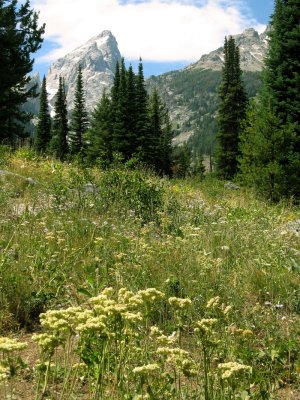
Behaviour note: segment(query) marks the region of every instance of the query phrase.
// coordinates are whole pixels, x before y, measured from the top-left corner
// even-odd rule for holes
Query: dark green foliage
[[[124,60],[122,60],[121,68],[117,62],[115,79],[110,98],[104,93],[97,108],[92,115],[91,124],[88,134],[88,141],[87,158],[90,163],[96,158],[102,165],[107,165],[113,161],[116,155],[124,161],[139,162],[154,168],[156,172],[169,175],[170,169],[171,139],[171,127],[166,107],[162,103],[156,89],[150,99],[147,94],[144,80],[142,63],[140,61],[138,76],[134,74],[131,66],[126,71]]]
[[[128,135],[130,138],[131,147],[129,155],[132,156],[136,152],[138,144],[137,143],[137,131],[136,127],[137,121],[136,93],[136,78],[131,65],[130,64],[127,74],[127,127]]]
[[[151,153],[152,147],[152,142],[151,133],[149,128],[148,111],[148,97],[145,85],[142,62],[140,61],[138,68],[138,73],[136,81],[136,115],[137,117],[136,121],[137,143],[137,149],[140,160],[146,163],[150,163],[151,165],[152,159]]]
[[[120,74],[120,79],[118,83],[118,89],[114,90],[117,94],[116,100],[118,101],[114,105],[114,112],[113,135],[113,143],[114,151],[121,153],[127,161],[129,159],[131,154],[130,141],[130,133],[128,130],[128,120],[129,116],[127,107],[128,107],[127,77],[127,71],[126,71],[124,59],[122,59]]]
[[[112,108],[112,102],[104,92],[98,105],[92,114],[90,127],[87,134],[87,140],[88,144],[87,149],[87,161],[90,163],[98,162],[104,166],[109,164],[112,160],[112,129],[113,131],[112,116],[113,111]]]
[[[14,144],[19,139],[27,135],[24,129],[24,124],[29,121],[30,116],[25,111],[21,109],[21,105],[29,98],[35,95],[35,87],[26,88],[31,78],[27,75],[32,71],[33,61],[31,58],[31,54],[36,52],[40,48],[44,31],[44,26],[38,28],[38,15],[34,11],[30,9],[30,2],[26,1],[22,4],[18,4],[18,0],[0,0],[0,94],[0,123],[1,127],[0,136],[0,142]]]
[[[224,52],[224,56],[225,60],[222,72],[222,81],[219,92],[220,100],[218,120],[219,130],[217,136],[218,145],[216,159],[217,174],[221,177],[227,179],[233,178],[237,172],[238,168],[239,144],[239,139],[242,129],[242,122],[245,117],[247,100],[241,77],[242,73],[240,66],[239,50],[235,43],[234,37],[230,37],[227,41],[225,37]]]
[[[204,163],[204,158],[202,153],[198,152],[194,152],[194,153],[192,156],[192,158],[190,170],[191,175],[200,179],[203,179],[206,171]]]
[[[70,140],[70,151],[72,155],[83,155],[84,149],[84,135],[87,130],[88,126],[88,119],[87,112],[85,106],[85,98],[84,93],[83,80],[81,66],[79,65],[78,69],[78,73],[76,87],[75,95],[74,108],[72,114],[70,125],[70,132],[69,136]]]
[[[299,0],[275,0],[275,11],[271,21],[272,27],[270,32],[269,49],[266,61],[266,67],[264,77],[264,84],[268,91],[272,96],[272,100],[274,109],[282,124],[289,123],[295,123],[295,128],[299,137],[300,135],[300,62],[299,58],[300,50],[300,5]],[[300,152],[300,140],[295,150]]]
[[[49,111],[47,95],[46,80],[45,76],[44,76],[41,89],[40,96],[40,108],[39,112],[34,145],[36,150],[39,152],[45,152],[49,144],[51,137],[51,119]]]
[[[283,197],[293,197],[295,201],[300,199],[300,127],[299,123],[300,113],[300,64],[299,60],[300,42],[300,34],[299,27],[300,13],[299,0],[275,0],[275,10],[271,23],[269,50],[266,62],[266,66],[263,76],[263,88],[256,106],[249,111],[248,124],[241,148],[242,152],[241,164],[242,178],[255,187],[260,192],[272,200],[278,200]]]
[[[67,111],[66,98],[64,86],[64,82],[62,76],[59,79],[59,86],[58,91],[56,95],[55,108],[55,115],[53,119],[52,132],[52,138],[50,144],[50,149],[54,156],[61,160],[65,160],[68,153],[68,145],[67,141],[68,131],[68,122]]]
[[[173,150],[172,159],[172,172],[175,177],[183,178],[188,176],[190,172],[191,160],[191,152],[187,144],[185,143],[185,144],[180,146],[176,146]]]
[[[150,126],[149,147],[153,151],[149,153],[149,162],[154,166],[156,171],[166,174],[170,173],[171,158],[170,160],[172,151],[171,146],[172,132],[167,110],[165,106],[161,101],[156,87],[153,91],[149,100],[149,122]]]
[[[247,115],[247,125],[241,139],[242,157],[240,163],[241,178],[245,183],[258,188],[261,193],[273,201],[279,200],[286,188],[284,187],[285,175],[285,169],[283,163],[284,159],[292,154],[284,154],[283,149],[287,149],[287,143],[293,141],[294,135],[292,126],[287,129],[280,126],[279,119],[269,105],[264,104],[260,98],[259,104],[252,103],[249,107]]]

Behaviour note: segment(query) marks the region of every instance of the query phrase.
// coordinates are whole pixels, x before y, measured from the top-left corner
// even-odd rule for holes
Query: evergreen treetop
[[[69,129],[68,128],[68,121],[66,99],[64,81],[62,77],[59,77],[59,86],[58,91],[56,95],[55,106],[54,104],[55,114],[53,119],[52,132],[52,138],[50,144],[50,148],[53,153],[57,158],[61,160],[65,160],[69,150],[67,139]]]
[[[240,61],[239,50],[233,37],[229,37],[229,39],[225,38],[224,49],[224,64],[222,72],[222,80],[219,91],[220,102],[218,120],[219,130],[217,136],[218,143],[216,161],[217,172],[218,176],[226,179],[230,179],[234,177],[238,170],[239,143],[242,130],[242,122],[246,115],[247,98],[242,80],[242,72],[240,68]]]
[[[70,129],[69,140],[70,138],[70,150],[71,154],[76,155],[83,153],[84,145],[84,135],[87,130],[88,126],[88,116],[85,105],[85,97],[84,92],[82,70],[80,64],[78,67],[77,81],[76,84],[74,106],[71,116]]]

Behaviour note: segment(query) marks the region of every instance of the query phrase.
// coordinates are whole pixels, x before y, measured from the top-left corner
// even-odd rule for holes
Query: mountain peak
[[[247,28],[240,34],[232,35],[235,40],[237,45],[239,46],[240,54],[241,69],[245,71],[260,71],[263,67],[263,62],[267,52],[267,42],[265,39],[265,33],[261,35],[253,28]],[[186,68],[190,69],[208,69],[217,71],[222,69],[224,60],[224,48],[220,47],[219,49],[215,50],[208,54],[202,56],[199,61]]]
[[[257,37],[259,36],[257,31],[253,28],[248,28],[244,30],[242,34],[243,36],[250,37]]]
[[[91,38],[84,44],[78,47],[74,50],[58,60],[51,66],[47,78],[47,88],[49,95],[49,99],[50,105],[54,106],[54,97],[58,89],[59,79],[60,75],[65,78],[65,82],[68,108],[72,109],[74,101],[74,97],[77,77],[78,65],[81,65],[84,84],[85,89],[88,94],[87,99],[87,108],[91,109],[96,106],[104,89],[112,86],[116,62],[121,60],[121,56],[116,39],[109,30],[106,30]]]

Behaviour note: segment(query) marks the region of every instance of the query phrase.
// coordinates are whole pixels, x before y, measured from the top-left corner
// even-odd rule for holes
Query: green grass
[[[200,183],[195,180],[163,181],[150,173],[122,168],[107,171],[81,170],[75,166],[37,158],[29,151],[23,150],[2,160],[1,168],[17,174],[0,176],[0,328],[3,334],[22,329],[39,330],[39,313],[54,309],[61,309],[84,304],[90,297],[98,295],[104,288],[112,287],[115,293],[123,287],[135,292],[152,287],[163,292],[166,300],[159,303],[149,318],[143,318],[144,332],[139,338],[143,353],[139,365],[157,363],[147,335],[151,325],[157,325],[167,335],[180,329],[181,342],[176,344],[190,353],[201,366],[197,379],[182,375],[184,384],[179,387],[178,381],[150,379],[154,395],[144,382],[137,382],[134,377],[121,389],[114,380],[114,399],[131,399],[128,393],[148,393],[149,398],[191,399],[270,398],[279,388],[291,385],[297,387],[299,379],[299,346],[300,276],[299,237],[285,230],[287,222],[300,218],[300,210],[286,203],[272,205],[258,198],[248,188],[237,191],[225,189],[223,183],[208,177]],[[210,357],[207,361],[201,344],[192,333],[196,322],[206,317],[215,317],[220,311],[209,314],[206,303],[218,295],[222,304],[232,306],[230,317],[215,329],[216,343],[207,341]],[[209,374],[216,376],[218,363],[233,361],[253,367],[251,377],[234,388],[234,382],[223,388],[219,380],[211,384],[215,395],[205,393],[205,366],[209,362]],[[192,305],[180,326],[177,316],[169,309],[167,298],[174,297],[191,299]],[[111,343],[106,358],[117,368],[113,361],[114,347]],[[115,378],[107,381],[101,398],[111,398],[104,394]],[[31,186],[24,178],[32,177],[36,184]],[[159,394],[163,385],[167,385],[163,396]],[[128,369],[135,361],[128,358]],[[243,335],[244,331],[251,331],[249,338]]]

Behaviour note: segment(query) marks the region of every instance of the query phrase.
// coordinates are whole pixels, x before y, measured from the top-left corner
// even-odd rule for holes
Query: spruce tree
[[[122,154],[126,160],[130,158],[130,144],[128,128],[128,112],[127,108],[128,104],[127,81],[127,73],[124,60],[123,58],[122,61],[120,71],[120,79],[118,87],[117,97],[117,101],[114,105],[114,111],[113,134],[113,147],[114,151]]]
[[[136,98],[136,78],[131,65],[130,64],[127,74],[127,122],[128,138],[130,142],[130,147],[129,156],[131,156],[137,152],[137,146],[138,148],[137,140],[136,121],[137,121]]]
[[[113,156],[112,137],[113,126],[112,115],[112,103],[105,91],[101,98],[99,103],[96,108],[93,112],[91,118],[90,125],[89,129],[87,133],[87,140],[88,144],[87,151],[87,158],[88,162],[93,163],[97,160],[102,166],[106,166],[110,164],[112,160]]]
[[[149,141],[149,151],[148,163],[152,164],[157,172],[165,174],[170,174],[171,154],[171,126],[168,117],[168,113],[159,96],[157,89],[155,88],[152,93],[149,100],[149,126],[150,130]]]
[[[218,146],[217,145],[216,163],[217,173],[220,178],[231,179],[236,175],[238,168],[239,145],[240,137],[242,130],[242,124],[246,114],[247,98],[242,80],[242,72],[240,68],[240,63],[239,50],[233,37],[229,37],[229,39],[225,38],[224,49],[224,64],[222,72],[222,82],[219,91],[220,102],[218,119],[219,129],[217,136]]]
[[[254,186],[259,191],[272,200],[278,200],[282,197],[291,197],[299,201],[300,197],[300,103],[300,65],[299,61],[300,43],[300,33],[299,29],[300,13],[299,0],[276,0],[274,14],[271,20],[271,25],[268,54],[265,63],[265,70],[263,74],[263,88],[255,106],[250,110],[245,135],[242,139],[241,152],[242,150],[241,165],[242,178]]]
[[[51,137],[51,118],[50,116],[47,96],[46,79],[44,75],[41,88],[40,97],[40,106],[37,125],[36,130],[36,134],[34,144],[35,149],[39,152],[44,153],[48,147]]]
[[[84,149],[84,135],[87,130],[88,126],[88,117],[85,105],[85,98],[84,93],[83,80],[81,67],[79,64],[76,86],[75,94],[74,107],[71,118],[69,140],[70,138],[70,153],[73,155],[83,155]]]
[[[120,65],[118,60],[116,63],[116,65],[114,78],[114,82],[111,91],[111,106],[112,114],[111,116],[113,123],[115,119],[116,109],[118,104],[119,98],[120,78]]]
[[[61,160],[65,160],[68,153],[68,144],[67,140],[68,132],[68,124],[67,109],[64,82],[63,78],[59,76],[59,86],[58,91],[56,95],[56,99],[54,108],[55,110],[55,115],[53,119],[52,132],[52,138],[50,144],[50,150],[57,158]]]
[[[31,54],[35,53],[41,46],[45,26],[38,27],[38,15],[34,11],[30,9],[30,2],[26,1],[19,4],[17,0],[0,0],[0,108],[0,142],[9,143],[14,144],[18,138],[25,136],[24,124],[30,119],[30,116],[22,110],[20,106],[27,101],[28,98],[35,96],[36,87],[34,86],[28,89],[28,85],[31,79],[29,74],[32,70],[34,60],[31,58]]]
[[[143,66],[141,58],[138,68],[138,73],[136,79],[136,124],[137,144],[137,148],[138,156],[142,162],[151,164],[152,160],[151,148],[152,146],[151,132],[149,128],[148,111],[148,97],[145,85]]]

